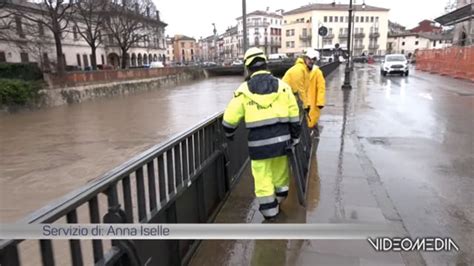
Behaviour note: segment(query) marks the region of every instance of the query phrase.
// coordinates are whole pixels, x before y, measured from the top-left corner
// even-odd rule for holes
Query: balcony
[[[280,47],[281,45],[281,41],[271,41],[270,44],[271,46],[275,46]]]
[[[310,35],[300,35],[299,38],[301,41],[307,41],[311,40],[312,36]]]
[[[327,35],[322,37],[324,39],[322,40],[333,39],[334,38],[334,34],[332,33],[328,33]]]
[[[371,43],[370,45],[369,43],[369,49],[374,50],[378,49],[380,47],[378,46],[380,45]]]
[[[362,39],[365,38],[365,33],[355,33],[354,36],[354,38],[358,39]]]
[[[363,50],[365,47],[363,44],[354,44],[354,50]]]
[[[371,32],[369,36],[369,38],[376,38],[380,37],[380,33],[378,32]]]
[[[339,39],[347,39],[348,38],[348,34],[346,33],[340,33],[338,36]]]
[[[268,22],[247,22],[247,27],[267,27],[271,24]]]

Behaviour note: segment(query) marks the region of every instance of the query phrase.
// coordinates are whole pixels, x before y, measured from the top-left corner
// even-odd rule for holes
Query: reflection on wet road
[[[147,148],[164,141],[172,135],[185,130],[218,111],[222,111],[238,85],[242,81],[242,77],[228,77],[204,80],[171,88],[164,88],[149,92],[92,101],[74,105],[58,107],[36,111],[7,115],[0,115],[0,146],[1,150],[0,175],[1,198],[0,203],[0,222],[13,221],[57,198],[81,186]]]

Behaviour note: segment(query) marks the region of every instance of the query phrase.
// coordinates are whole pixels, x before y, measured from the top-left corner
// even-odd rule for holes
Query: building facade
[[[257,47],[263,50],[268,55],[274,53],[278,53],[281,46],[283,17],[282,14],[282,10],[278,10],[275,12],[270,12],[268,7],[265,11],[255,11],[247,14],[246,19],[248,47]],[[242,17],[238,17],[237,20],[238,42],[239,51],[238,58],[243,58],[243,48],[243,21]]]
[[[410,58],[417,50],[422,49],[438,49],[448,47],[452,45],[452,34],[448,33],[447,34],[435,33],[417,33],[407,32],[405,33],[397,33],[389,34],[388,38],[387,47],[387,53],[396,53],[403,54]]]
[[[348,5],[334,4],[310,4],[284,13],[284,23],[282,29],[282,45],[281,52],[291,55],[296,55],[301,53],[306,48],[311,47],[319,49],[326,48],[333,48],[336,43],[342,48],[347,47],[348,31]],[[352,41],[351,46],[354,55],[367,54],[381,55],[386,53],[386,49],[388,26],[388,9],[365,5],[353,5]],[[324,25],[328,30],[327,36],[322,37],[318,35],[318,29]]]
[[[223,58],[226,60],[230,60],[237,59],[239,55],[239,53],[242,49],[239,43],[238,33],[238,29],[236,25],[227,29],[225,33],[224,33],[222,37],[223,39]]]
[[[0,38],[0,62],[19,63],[25,63],[29,62],[38,63],[44,71],[53,70],[57,60],[55,42],[52,34],[48,28],[41,24],[32,22],[19,15],[12,15],[7,18],[11,20],[11,27],[2,30]],[[147,21],[146,25],[135,34],[142,36],[140,40],[130,47],[127,54],[128,58],[127,62],[130,67],[139,67],[148,64],[153,61],[166,61],[166,53],[165,28],[167,24],[161,21],[159,13],[154,6],[149,6],[147,14],[143,16],[143,21]],[[62,35],[63,60],[67,70],[91,69],[92,61],[91,48],[78,31],[78,27],[82,27],[80,22],[77,26],[70,22]],[[99,67],[108,65],[112,67],[118,68],[122,59],[121,51],[115,39],[104,26],[100,31],[99,39],[100,43],[96,51],[96,62]],[[3,12],[14,11],[29,12],[31,17],[40,16],[38,4],[20,0],[11,0]]]
[[[186,64],[197,61],[197,51],[198,47],[195,39],[184,35],[176,35],[172,38],[173,48],[173,56],[174,62],[182,64]]]
[[[456,5],[456,9],[446,14],[435,19],[436,21],[445,26],[453,27],[453,44],[460,46],[469,46],[474,44],[474,0],[457,0]]]

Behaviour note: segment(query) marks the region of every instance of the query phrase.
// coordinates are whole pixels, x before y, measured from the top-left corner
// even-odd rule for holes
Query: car
[[[383,60],[382,59],[381,70],[381,74],[384,76],[388,75],[386,74],[391,74],[396,73],[407,76],[409,75],[408,62],[404,54],[389,54],[385,56]]]
[[[149,68],[163,68],[164,66],[163,62],[159,61],[153,61],[149,66]]]
[[[354,56],[353,58],[353,62],[356,63],[367,63],[368,61],[368,56],[362,55],[358,56]]]
[[[238,60],[234,60],[231,64],[233,66],[239,66],[243,65],[243,61],[239,59]]]
[[[268,60],[271,61],[284,61],[289,59],[287,55],[284,53],[277,53],[275,54],[271,54],[268,56]]]

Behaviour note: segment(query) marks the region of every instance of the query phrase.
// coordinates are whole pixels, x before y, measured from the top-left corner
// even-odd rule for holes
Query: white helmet
[[[304,53],[304,57],[305,56],[313,60],[318,61],[320,57],[320,55],[318,51],[316,49],[312,48],[308,48]]]

